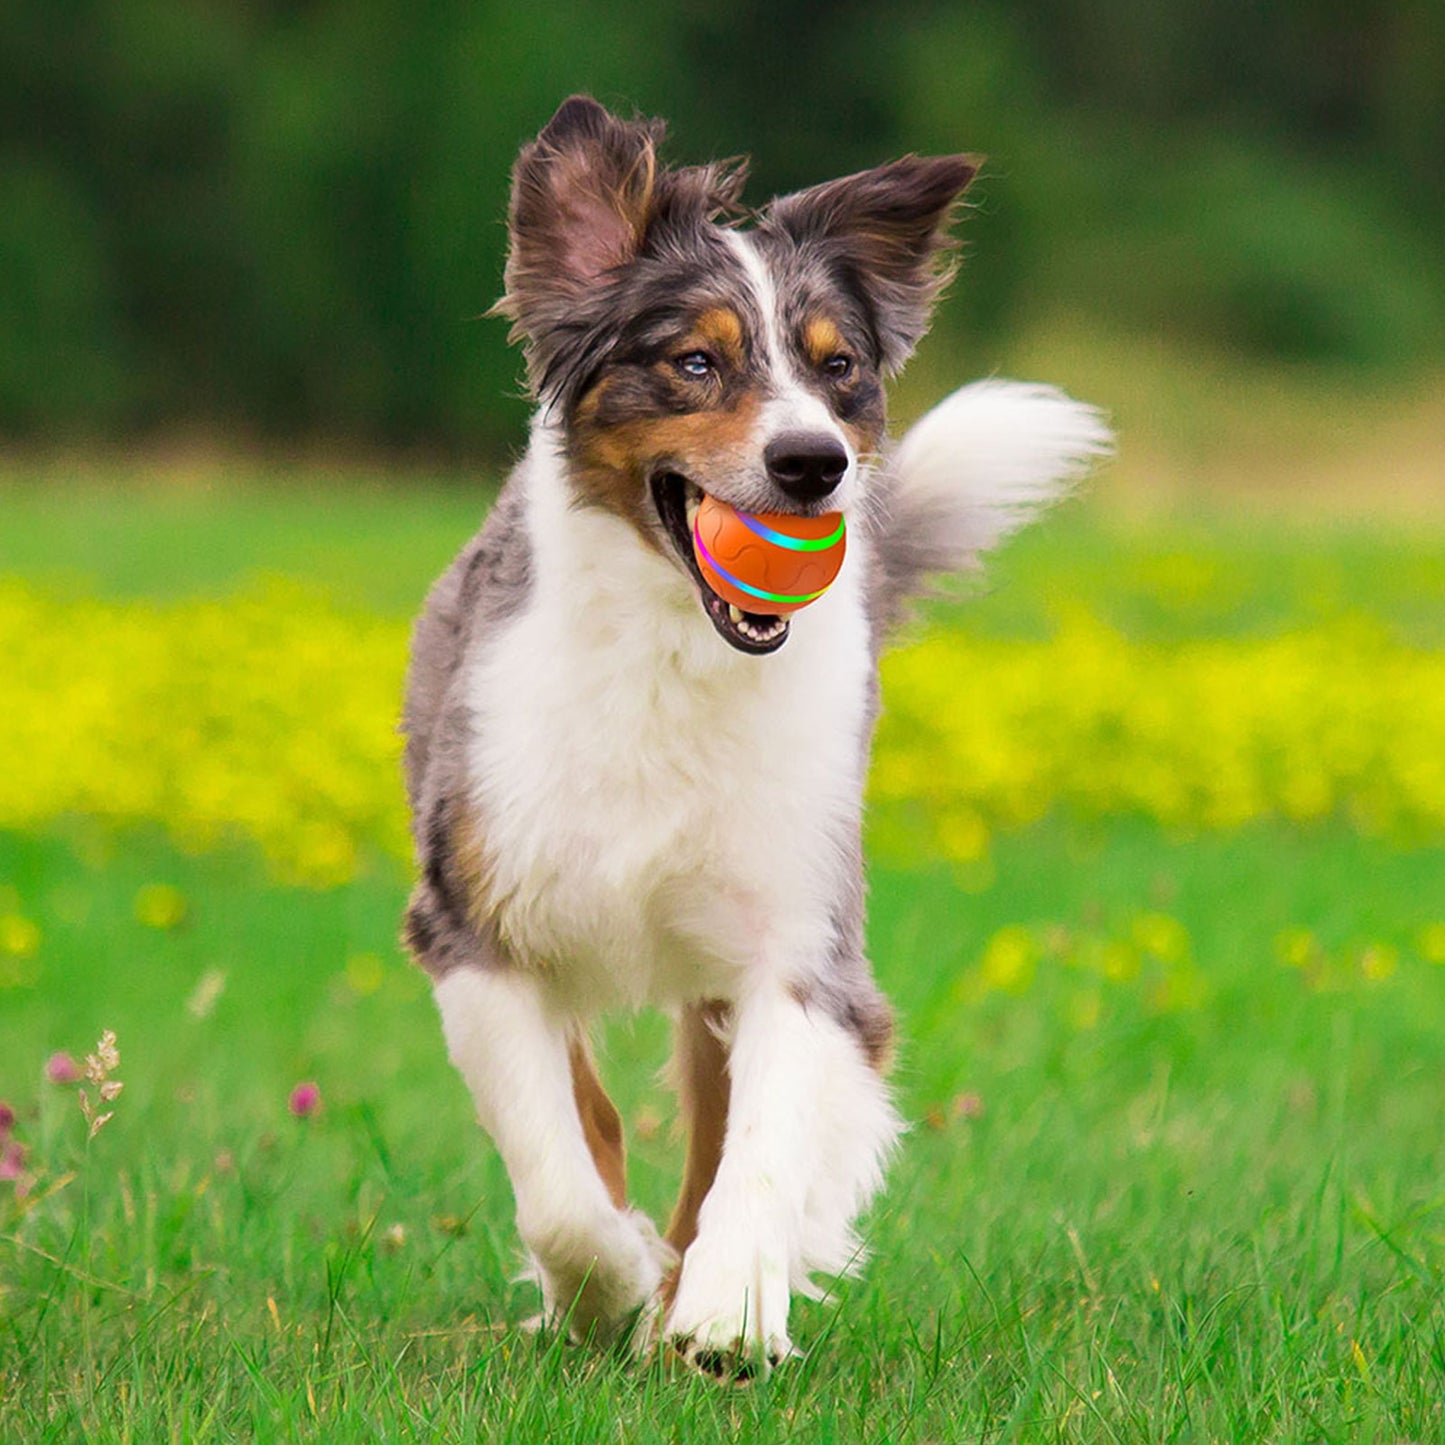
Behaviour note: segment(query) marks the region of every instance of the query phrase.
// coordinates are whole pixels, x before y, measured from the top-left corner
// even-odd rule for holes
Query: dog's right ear
[[[493,309],[514,321],[512,337],[532,344],[610,274],[633,259],[641,245],[657,200],[658,168],[656,152],[665,126],[657,120],[622,121],[587,96],[574,96],[564,102],[535,140],[524,146],[514,167],[509,217],[509,251],[505,274],[505,294]]]

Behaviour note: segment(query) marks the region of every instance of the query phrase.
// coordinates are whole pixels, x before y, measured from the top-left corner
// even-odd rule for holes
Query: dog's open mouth
[[[664,472],[652,480],[652,495],[659,517],[675,548],[697,587],[704,609],[718,632],[730,645],[742,652],[759,655],[776,651],[788,637],[790,625],[789,619],[778,615],[746,611],[720,597],[705,580],[695,559],[692,530],[693,520],[704,493],[697,484],[675,472]]]

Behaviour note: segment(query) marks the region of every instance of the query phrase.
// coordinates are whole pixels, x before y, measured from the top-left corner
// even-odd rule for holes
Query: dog
[[[511,1177],[519,1235],[535,1261],[546,1317],[580,1337],[656,1341],[712,1374],[742,1377],[787,1358],[790,1296],[860,1260],[855,1222],[878,1188],[902,1126],[886,1082],[893,1019],[865,958],[861,813],[883,645],[930,574],[961,571],[1075,481],[1110,443],[1100,414],[1048,387],[991,380],[958,391],[889,447],[883,384],[911,355],[951,269],[949,227],[980,158],[911,156],[744,211],[742,161],[669,168],[658,157],[662,123],[618,118],[588,97],[572,97],[520,153],[513,172],[504,299],[537,405],[527,446],[482,529],[433,588],[414,633],[403,720],[406,777],[419,869],[403,927],[409,951],[431,977],[447,1048]],[[627,1203],[623,1126],[598,1077],[587,1027],[605,1009],[664,1008],[676,1020],[672,1074],[688,1136],[680,1195],[665,1234]],[[792,617],[742,610],[714,593],[695,562],[689,521],[705,492],[747,513],[844,514],[849,553],[835,585]]]

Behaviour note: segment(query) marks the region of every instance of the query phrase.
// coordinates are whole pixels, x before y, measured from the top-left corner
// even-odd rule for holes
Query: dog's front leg
[[[574,1336],[616,1334],[636,1309],[654,1299],[670,1254],[648,1219],[616,1204],[595,1162],[579,1110],[575,1066],[580,1054],[567,1022],[548,1010],[537,977],[501,963],[494,966],[454,968],[436,982],[435,991],[449,1054],[471,1091],[479,1120],[497,1145],[513,1185],[519,1232],[540,1268],[546,1318],[568,1321]]]
[[[876,1183],[882,1157],[893,1136],[894,1119],[882,1081],[866,1062],[857,1038],[819,1008],[806,1006],[791,989],[769,985],[736,1002],[728,1051],[729,1101],[725,1141],[715,1180],[698,1213],[697,1235],[685,1253],[666,1332],[672,1344],[693,1362],[714,1373],[742,1373],[773,1365],[792,1352],[787,1330],[791,1285],[804,1282],[809,1265],[822,1260],[842,1268],[848,1261],[826,1259],[835,1249],[817,1249],[818,1226],[840,1238],[847,1234],[852,1216]],[[856,1128],[858,1141],[839,1153],[839,1135]]]

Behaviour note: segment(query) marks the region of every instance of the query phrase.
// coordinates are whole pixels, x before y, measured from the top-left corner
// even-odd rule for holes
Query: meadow
[[[486,487],[323,483],[302,474],[226,477],[161,488],[11,476],[0,495],[0,1440],[649,1441],[1438,1441],[1445,1427],[1445,530],[1192,511],[1147,523],[1076,504],[1010,547],[969,595],[933,604],[890,659],[870,809],[871,953],[901,1016],[897,1088],[911,1127],[868,1232],[874,1256],[861,1275],[794,1309],[802,1360],[743,1390],[524,1331],[536,1295],[522,1282],[505,1178],[446,1060],[426,988],[395,943],[408,872],[394,726],[409,614],[486,505]],[[615,1021],[601,1037],[603,1070],[628,1122],[632,1188],[642,1205],[663,1214],[678,1176],[660,1018]]]

